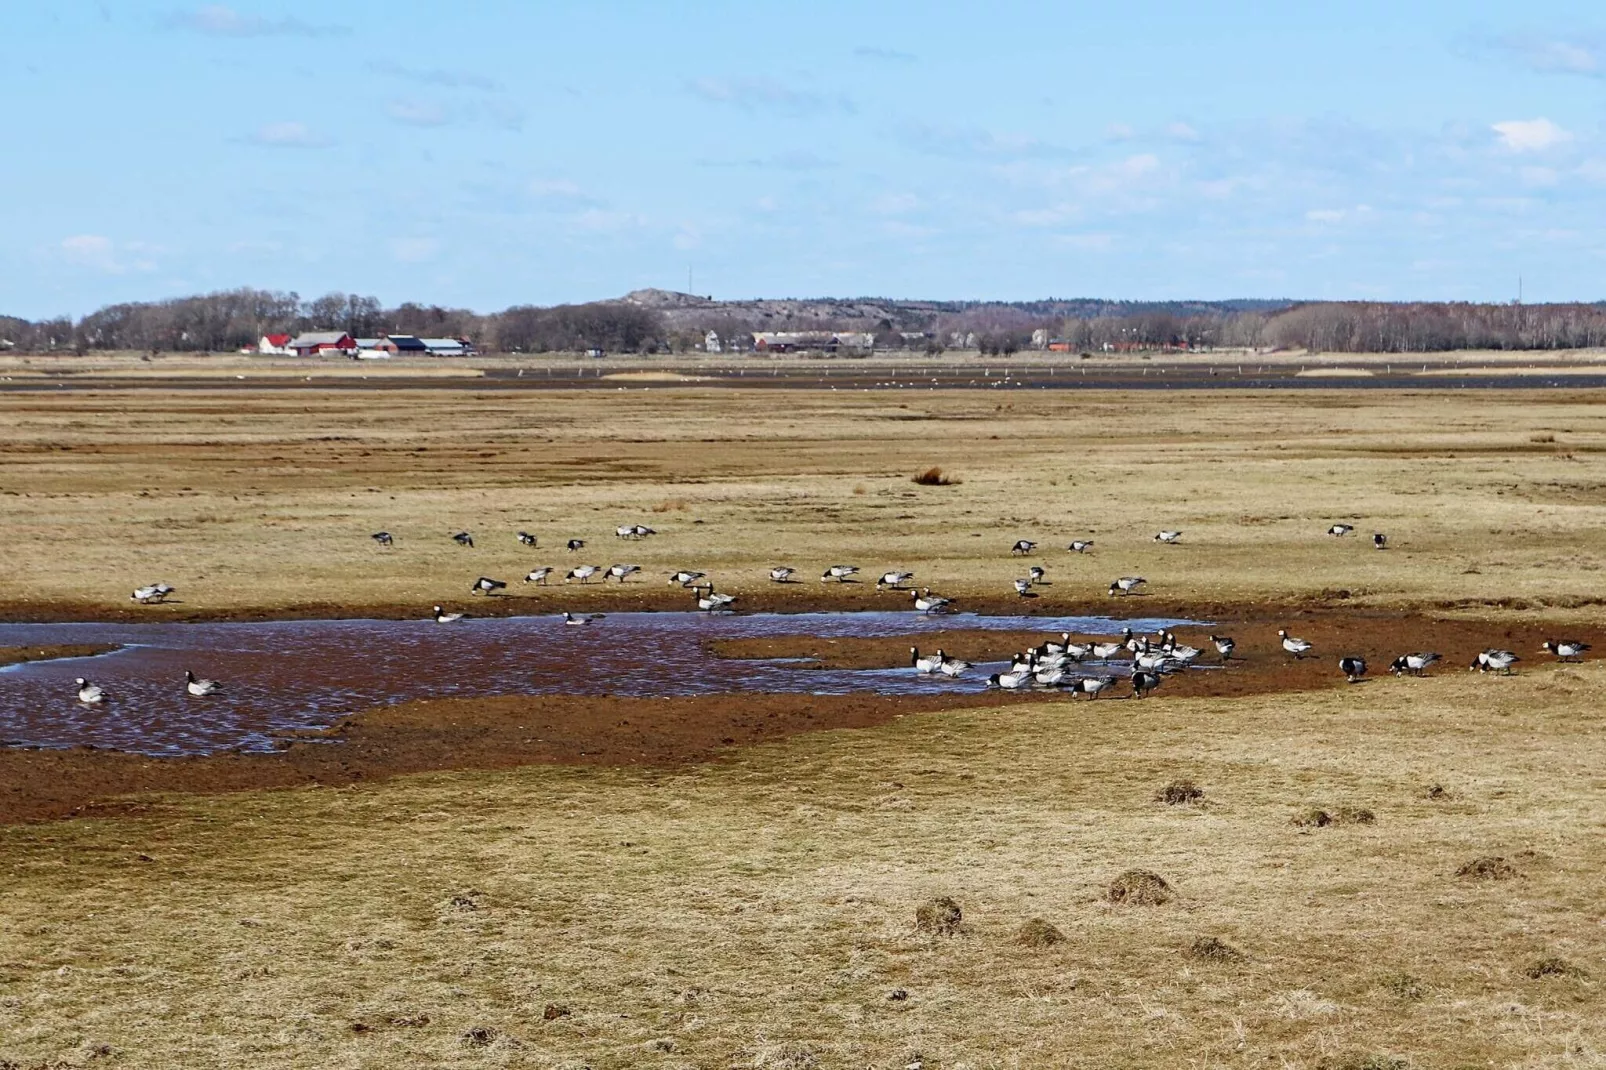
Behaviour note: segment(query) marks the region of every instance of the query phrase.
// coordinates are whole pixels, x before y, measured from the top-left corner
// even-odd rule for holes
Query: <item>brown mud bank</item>
[[[0,646],[0,666],[19,664],[39,661],[98,656],[118,649],[114,644],[55,644],[53,645],[13,647]]]

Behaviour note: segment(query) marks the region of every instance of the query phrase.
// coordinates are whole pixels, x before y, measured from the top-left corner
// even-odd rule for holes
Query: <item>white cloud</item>
[[[797,89],[767,77],[746,77],[731,79],[700,77],[686,82],[688,91],[706,101],[731,105],[749,111],[766,111],[792,117],[798,117],[836,112],[853,113],[857,108],[850,99],[840,94],[825,94]]]
[[[1542,151],[1573,140],[1573,134],[1546,118],[1537,118],[1529,120],[1508,120],[1492,124],[1491,128],[1498,136],[1504,148],[1515,153],[1535,152]]]
[[[428,238],[398,238],[389,242],[393,259],[405,263],[420,263],[432,259],[439,248],[439,244],[436,240]]]
[[[175,14],[168,19],[168,25],[213,36],[235,37],[291,36],[312,37],[329,36],[349,33],[349,28],[339,26],[310,24],[296,18],[269,19],[261,15],[241,12],[222,4],[202,5],[194,11]]]
[[[1123,123],[1111,123],[1106,128],[1105,134],[1107,139],[1116,141],[1131,140],[1137,136],[1135,129],[1130,125]]]
[[[1559,176],[1556,170],[1552,168],[1539,166],[1522,167],[1519,173],[1523,184],[1530,187],[1548,187],[1557,185],[1559,181]]]
[[[443,107],[432,103],[403,100],[393,100],[387,107],[387,112],[392,119],[403,124],[424,127],[437,127],[445,125],[451,120]]]
[[[1369,205],[1359,204],[1348,208],[1339,208],[1315,209],[1305,212],[1305,218],[1311,222],[1326,224],[1335,224],[1347,221],[1360,221],[1371,215],[1373,211]]]
[[[876,198],[871,204],[871,211],[880,215],[899,215],[915,210],[920,204],[919,199],[911,194],[903,193],[901,194],[885,194]]]
[[[1201,136],[1197,130],[1187,123],[1178,121],[1168,124],[1164,131],[1166,136],[1174,140],[1194,142],[1200,140]]]
[[[603,206],[604,202],[599,198],[589,193],[572,181],[560,179],[532,181],[528,187],[529,194],[534,199],[555,209],[578,209]]]
[[[294,121],[267,122],[247,137],[248,141],[263,146],[299,148],[318,147],[327,144],[326,140],[313,132],[306,124]]]
[[[130,243],[122,247],[106,236],[86,234],[67,237],[59,243],[58,250],[63,259],[72,264],[109,274],[123,274],[130,271],[147,272],[155,270],[156,265],[146,254],[154,250],[142,243]],[[125,254],[133,254],[132,258]]]

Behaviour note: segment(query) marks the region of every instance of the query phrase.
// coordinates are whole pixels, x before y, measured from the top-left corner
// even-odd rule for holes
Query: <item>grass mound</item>
[[[1537,960],[1524,969],[1523,973],[1528,979],[1537,980],[1554,977],[1582,977],[1587,975],[1583,969],[1559,957],[1547,956]]]
[[[952,936],[960,931],[963,919],[963,913],[959,904],[950,897],[936,897],[922,904],[916,909],[916,925],[917,931],[946,936]]]
[[[1292,822],[1297,826],[1315,828],[1327,827],[1333,823],[1333,817],[1328,811],[1315,807],[1310,807],[1295,815]]]
[[[1412,1001],[1420,1000],[1425,996],[1426,988],[1421,979],[1404,972],[1383,975],[1378,982],[1379,987],[1397,999]]]
[[[1173,889],[1162,877],[1150,871],[1133,868],[1121,874],[1111,884],[1107,893],[1108,900],[1113,903],[1142,906],[1153,906],[1162,905],[1170,901],[1174,895]]]
[[[1332,1057],[1325,1057],[1317,1064],[1318,1070],[1409,1070],[1410,1064],[1408,1060],[1397,1056],[1373,1053]]]
[[[754,1067],[764,1070],[813,1070],[821,1065],[819,1052],[809,1045],[792,1043],[780,1045],[772,1049],[761,1051],[753,1063]]]
[[[1235,947],[1215,937],[1199,937],[1194,940],[1185,953],[1190,957],[1202,961],[1218,963],[1233,963],[1245,961],[1247,956]]]
[[[1429,800],[1436,801],[1445,801],[1452,798],[1451,794],[1442,784],[1434,783],[1424,790],[1423,797]]]
[[[1457,877],[1479,880],[1505,880],[1520,876],[1517,868],[1501,856],[1485,856],[1470,861],[1460,867],[1456,872]]]
[[[1067,938],[1057,927],[1041,918],[1033,918],[1021,926],[1016,935],[1016,943],[1029,948],[1048,948],[1065,942]]]
[[[1204,791],[1189,779],[1178,779],[1171,782],[1157,792],[1155,799],[1170,805],[1182,805],[1196,803],[1204,797]]]
[[[915,484],[925,486],[944,486],[957,485],[960,481],[945,474],[941,468],[936,465],[915,475],[912,480]]]
[[[1338,823],[1346,824],[1373,825],[1376,821],[1376,816],[1372,810],[1361,807],[1346,807],[1338,808],[1334,818]]]

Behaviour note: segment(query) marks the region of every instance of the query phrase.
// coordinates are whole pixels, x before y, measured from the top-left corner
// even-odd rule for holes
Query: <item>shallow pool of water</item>
[[[123,645],[113,653],[90,658],[27,663],[0,670],[0,745],[60,747],[87,745],[163,756],[276,749],[287,732],[325,727],[361,709],[413,699],[521,694],[676,696],[735,692],[908,694],[983,691],[990,668],[979,666],[958,680],[918,675],[910,669],[845,670],[803,668],[791,659],[752,661],[717,658],[704,649],[708,639],[778,636],[877,637],[950,629],[983,629],[1095,635],[1153,631],[1192,623],[1169,619],[1058,618],[860,612],[827,614],[706,615],[686,613],[616,613],[582,627],[567,626],[556,616],[470,619],[459,622],[350,620],[249,623],[0,625],[0,647],[83,643]],[[186,695],[184,670],[223,682],[224,692],[200,700]],[[73,679],[86,676],[106,690],[107,702],[93,708],[78,704]]]

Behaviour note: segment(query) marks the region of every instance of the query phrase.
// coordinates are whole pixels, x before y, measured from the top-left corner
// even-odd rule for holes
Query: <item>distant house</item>
[[[753,337],[755,350],[762,353],[782,353],[804,351],[836,352],[841,349],[855,349],[868,350],[874,347],[874,334],[867,332],[802,331],[798,332],[754,332]]]
[[[287,343],[287,348],[297,356],[310,356],[332,351],[342,353],[349,353],[357,348],[357,341],[346,332],[308,332],[298,336]]]
[[[354,355],[359,359],[386,359],[395,354],[396,348],[389,338],[382,336],[375,338],[356,338],[357,347]]]
[[[260,354],[277,355],[289,355],[291,351],[289,344],[291,340],[291,335],[287,333],[263,334],[256,348],[256,352]]]
[[[428,354],[432,356],[465,356],[474,354],[475,350],[472,344],[463,338],[424,338],[419,340]]]
[[[599,359],[605,357],[605,349],[596,346],[586,349],[585,354],[588,358]]]
[[[389,335],[386,340],[394,354],[401,355],[423,355],[429,352],[424,340],[418,337],[409,335]]]
[[[719,353],[723,351],[720,337],[717,332],[713,330],[706,331],[704,343],[704,350],[709,353]]]
[[[1046,344],[1047,350],[1053,352],[1070,352],[1073,347],[1069,341],[1062,339],[1049,339]]]

